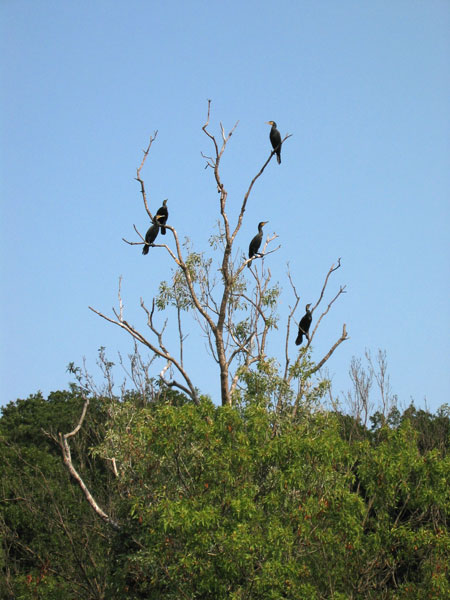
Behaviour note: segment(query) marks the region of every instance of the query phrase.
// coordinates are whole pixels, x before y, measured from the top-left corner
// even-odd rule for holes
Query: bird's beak
[[[271,121],[267,122],[265,123],[271,125],[274,123]]]

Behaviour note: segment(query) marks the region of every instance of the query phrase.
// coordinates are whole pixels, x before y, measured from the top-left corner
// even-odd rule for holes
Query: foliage
[[[82,399],[75,388],[70,392],[54,392],[45,400],[40,393],[7,405],[0,421],[0,528],[2,540],[1,566],[3,573],[0,597],[19,599],[33,598],[57,600],[103,598],[107,586],[109,549],[105,543],[105,527],[88,508],[77,486],[71,482],[61,460],[59,448],[51,436],[60,431],[70,431],[78,420],[82,405]],[[106,419],[101,400],[92,401],[90,424],[75,441],[72,454],[86,480],[104,504],[112,509],[109,500],[109,476],[103,462],[91,457],[88,450],[90,446],[98,444],[101,437],[101,423]]]
[[[108,455],[115,452],[119,466],[120,517],[134,543],[118,556],[117,591],[126,598],[396,598],[442,598],[448,591],[445,558],[450,541],[446,526],[449,497],[449,457],[434,450],[423,454],[418,446],[418,436],[407,417],[395,428],[385,427],[361,440],[349,442],[341,434],[340,415],[313,410],[294,421],[267,408],[263,400],[217,408],[204,398],[198,407],[190,403],[176,409],[168,403],[154,404],[138,411],[125,402],[117,413],[100,451]]]
[[[156,396],[153,402],[144,402],[136,393],[128,393],[105,412],[104,399],[92,400],[88,425],[82,429],[72,457],[100,502],[122,525],[116,534],[97,518],[63,468],[55,442],[41,430],[72,430],[82,405],[77,391],[52,393],[46,401],[40,394],[5,406],[1,420],[1,525],[3,537],[2,568],[5,575],[1,598],[83,599],[222,598],[395,599],[442,598],[449,594],[447,563],[450,541],[447,527],[449,496],[448,412],[445,406],[435,415],[410,407],[402,414],[392,413],[385,423],[367,430],[347,415],[321,410],[316,403],[302,407],[296,418],[282,410],[275,410],[264,372],[261,368],[261,387],[237,400],[235,406],[216,407],[205,397],[196,405],[176,393]],[[118,477],[113,479],[102,458],[116,459]]]

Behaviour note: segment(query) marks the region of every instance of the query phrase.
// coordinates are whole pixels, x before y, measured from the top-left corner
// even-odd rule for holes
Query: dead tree
[[[267,237],[258,262],[253,262],[250,269],[245,269],[252,261],[244,256],[233,255],[233,247],[243,222],[244,216],[254,185],[264,172],[276,152],[271,152],[249,184],[242,198],[237,218],[232,222],[227,213],[228,192],[220,170],[221,160],[238,123],[227,134],[221,122],[219,140],[210,130],[210,101],[208,101],[207,119],[202,129],[213,147],[212,157],[204,155],[206,167],[212,170],[218,194],[219,232],[212,242],[220,249],[219,264],[214,265],[203,253],[196,253],[181,243],[178,233],[169,223],[164,225],[171,233],[173,243],[153,244],[157,248],[163,248],[175,263],[171,282],[162,282],[159,295],[152,300],[150,308],[141,298],[141,307],[145,312],[150,335],[144,334],[126,320],[119,286],[119,305],[111,317],[91,307],[96,314],[127,331],[135,340],[147,348],[156,356],[164,360],[165,364],[158,377],[166,386],[178,388],[198,404],[198,390],[184,366],[183,352],[182,312],[189,310],[198,322],[206,338],[211,355],[218,365],[222,405],[231,405],[242,373],[265,359],[268,333],[276,324],[276,299],[279,293],[279,286],[270,286],[271,274],[263,259],[280,248],[269,249],[270,244],[277,238],[276,234]],[[158,326],[157,311],[171,306],[176,311],[179,330],[179,347],[176,354],[169,349],[164,338],[166,323]],[[152,222],[154,217],[149,205],[145,185],[141,173],[157,135],[156,131],[151,138],[136,173],[145,209]],[[344,324],[342,336],[317,365],[316,371],[326,362],[339,344],[347,338]],[[308,343],[308,348],[320,322],[344,289],[342,287],[318,320]],[[295,369],[290,369],[287,357],[284,381],[287,386],[295,376]],[[313,310],[317,308],[322,299],[331,273],[340,266],[340,260],[338,266],[330,268],[320,296]],[[123,240],[130,245],[144,244],[144,238],[135,225],[134,228],[141,241]],[[254,288],[248,293],[244,274],[251,273]],[[297,301],[288,321],[288,329],[299,299],[294,286]],[[283,143],[291,136],[286,134]],[[292,363],[298,362],[298,356]]]

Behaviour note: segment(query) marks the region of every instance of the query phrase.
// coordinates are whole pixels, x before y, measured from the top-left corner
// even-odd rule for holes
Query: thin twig
[[[140,174],[148,155],[153,142],[157,136],[158,132],[157,129],[151,137],[150,135],[150,140],[146,150],[143,151],[144,155],[140,165],[137,169],[137,174],[136,179],[139,183],[141,188],[141,192],[145,208],[150,220],[153,220],[153,217],[150,211],[148,206],[144,182],[142,179]]]

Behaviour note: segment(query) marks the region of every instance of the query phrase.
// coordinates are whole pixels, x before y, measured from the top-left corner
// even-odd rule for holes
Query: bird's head
[[[305,307],[305,310],[308,312],[311,306],[310,302],[309,305],[308,303]]]
[[[163,202],[163,203],[164,208],[167,204],[168,199],[164,199]]]
[[[271,126],[276,128],[276,123],[273,121],[268,121],[267,124],[271,125]]]
[[[260,222],[258,226],[258,228],[261,228],[269,222],[267,221],[263,222]]]

